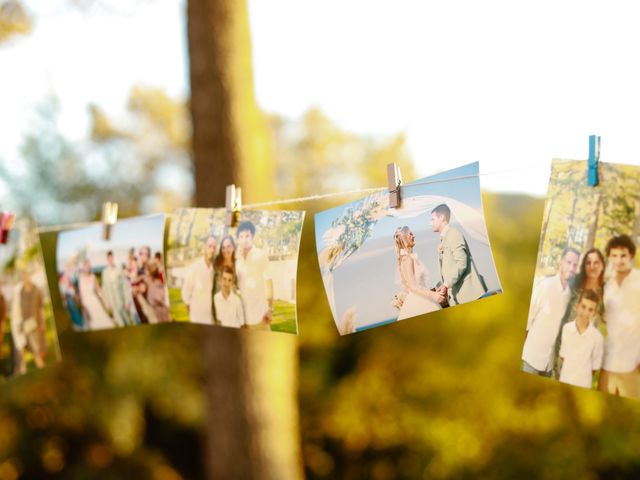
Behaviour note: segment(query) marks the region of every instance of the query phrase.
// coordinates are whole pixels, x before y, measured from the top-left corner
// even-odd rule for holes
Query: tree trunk
[[[205,451],[208,477],[212,479],[296,479],[302,477],[299,440],[296,390],[297,364],[297,338],[285,334],[256,332],[223,328],[202,328],[203,354],[205,365],[205,386],[208,400]],[[225,185],[233,183],[243,188],[243,200],[272,197],[272,151],[266,123],[256,105],[253,93],[251,59],[247,6],[244,0],[189,0],[187,13],[189,46],[195,182],[195,204],[200,207],[224,206]]]
[[[546,211],[544,217],[544,221],[541,229],[541,233],[539,243],[539,247],[538,249],[539,255],[542,255],[545,240],[548,226],[551,216],[553,209],[553,205],[555,200],[555,196],[551,196],[548,200],[546,206]]]
[[[594,209],[594,218],[590,226],[586,244],[584,248],[586,250],[591,249],[594,245],[599,221],[600,213],[600,209],[602,202],[603,194],[598,192]]]

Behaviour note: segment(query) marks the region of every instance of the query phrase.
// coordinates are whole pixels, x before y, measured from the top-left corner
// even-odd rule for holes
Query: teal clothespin
[[[589,137],[589,150],[588,169],[587,182],[589,186],[597,186],[599,181],[598,176],[598,169],[600,153],[601,136],[591,135]]]

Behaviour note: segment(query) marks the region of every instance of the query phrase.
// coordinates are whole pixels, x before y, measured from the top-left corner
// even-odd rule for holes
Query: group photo
[[[121,220],[112,226],[110,238],[105,241],[102,236],[102,224],[97,224],[84,228],[60,232],[58,237],[56,256],[59,289],[63,304],[76,331],[90,331],[146,324],[166,323],[170,321],[168,297],[165,277],[163,248],[165,221],[163,214]]]
[[[636,254],[640,237],[640,167],[603,163],[600,167],[601,184],[595,187],[587,186],[585,162],[554,160],[546,203],[534,282],[522,355],[522,371],[554,379],[568,384],[630,398],[640,398],[640,273]]]
[[[167,273],[172,317],[176,320],[209,325],[291,333],[297,333],[296,304],[296,279],[298,255],[304,212],[290,211],[241,211],[236,226],[226,226],[226,209],[204,209],[186,208],[177,210],[171,215],[167,248]]]
[[[444,173],[421,179],[401,187],[401,207],[389,208],[389,192],[383,191],[354,202],[316,214],[316,244],[321,273],[332,314],[339,332],[345,334],[437,311],[502,292],[494,264],[483,214],[477,162]]]
[[[9,234],[8,244],[0,245],[0,378],[9,378],[59,361],[60,353],[57,334],[46,277],[38,233],[35,224],[27,219],[19,219]]]

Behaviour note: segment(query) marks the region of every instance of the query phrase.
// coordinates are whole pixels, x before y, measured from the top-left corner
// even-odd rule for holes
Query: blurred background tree
[[[637,403],[565,386],[518,372],[543,207],[542,200],[523,196],[485,194],[485,210],[496,262],[505,293],[473,304],[344,337],[337,334],[327,306],[315,256],[313,213],[351,198],[286,206],[308,210],[301,248],[298,284],[299,339],[282,334],[251,336],[193,325],[164,325],[120,331],[77,334],[59,322],[63,360],[60,365],[2,385],[0,400],[0,479],[136,478],[157,480],[223,478],[224,468],[236,468],[240,475],[263,478],[287,471],[278,478],[297,478],[302,462],[306,478],[384,479],[403,478],[637,478],[640,473],[640,418]],[[406,181],[416,175],[400,134],[389,138],[365,138],[343,130],[316,108],[295,120],[259,113],[253,97],[246,5],[242,2],[191,0],[185,13],[190,39],[192,101],[172,98],[156,86],[132,85],[127,116],[112,119],[99,104],[88,105],[90,132],[82,142],[65,138],[56,121],[61,102],[54,93],[44,98],[25,136],[20,157],[25,168],[17,170],[2,162],[6,197],[44,224],[96,219],[102,200],[119,201],[124,216],[188,205],[193,195],[198,206],[222,205],[224,184],[241,184],[249,201],[384,185],[384,163],[399,161]],[[0,23],[7,48],[19,48],[20,36],[6,36],[14,12],[21,11],[24,25],[36,25],[20,1],[0,2]],[[49,267],[54,272],[55,233],[41,236]],[[178,189],[165,184],[167,175],[184,179]],[[28,33],[25,26],[10,31]]]

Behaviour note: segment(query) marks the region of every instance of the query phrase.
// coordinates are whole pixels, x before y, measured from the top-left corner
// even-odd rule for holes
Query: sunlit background
[[[551,158],[587,158],[587,135],[594,132],[603,136],[603,160],[640,164],[634,143],[640,120],[634,113],[640,108],[639,73],[632,62],[640,36],[631,7],[622,3],[601,8],[597,2],[578,2],[513,4],[505,1],[479,2],[420,2],[340,1],[249,0],[256,97],[264,111],[297,123],[312,108],[317,108],[342,130],[366,137],[383,139],[402,134],[420,176],[473,161],[481,161],[483,187],[494,191],[545,194]],[[0,159],[21,168],[20,147],[36,121],[33,110],[55,97],[58,107],[57,130],[78,149],[85,146],[91,127],[90,105],[120,124],[131,125],[130,101],[134,88],[158,88],[173,101],[183,101],[189,96],[184,0],[91,1],[54,0],[24,2],[34,21],[30,34],[5,41],[0,48],[0,132]],[[181,193],[190,191],[190,177],[167,166],[154,174],[162,185]],[[144,206],[150,210],[159,205],[151,199]]]

